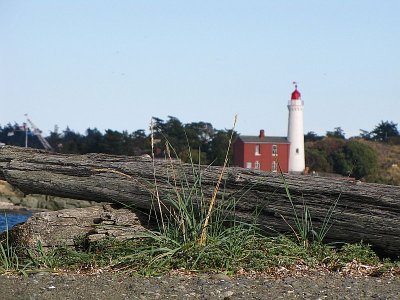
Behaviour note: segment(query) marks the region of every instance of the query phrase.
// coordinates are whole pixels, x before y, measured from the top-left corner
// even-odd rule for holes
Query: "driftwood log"
[[[66,155],[46,152],[39,150],[5,146],[0,149],[0,177],[27,194],[35,193],[102,202],[115,202],[143,209],[150,209],[154,203],[154,198],[157,192],[164,203],[168,203],[168,196],[173,196],[177,185],[179,189],[188,191],[195,183],[201,173],[201,186],[205,197],[210,198],[221,171],[221,167],[194,166],[175,160],[152,160],[148,157],[111,156],[102,154]],[[326,178],[315,176],[285,175],[286,184],[293,198],[295,208],[300,218],[305,203],[309,208],[312,218],[314,228],[319,229],[330,207],[339,198],[338,203],[331,219],[332,226],[326,236],[326,241],[345,242],[356,242],[363,241],[371,244],[378,250],[387,255],[400,256],[400,187],[365,183],[348,179]],[[294,227],[294,212],[288,199],[282,177],[277,173],[256,172],[239,168],[229,168],[224,172],[222,185],[218,193],[218,199],[228,199],[233,197],[238,200],[236,207],[238,214],[245,219],[252,220],[257,209],[258,222],[264,229],[280,232],[291,231],[289,224]]]

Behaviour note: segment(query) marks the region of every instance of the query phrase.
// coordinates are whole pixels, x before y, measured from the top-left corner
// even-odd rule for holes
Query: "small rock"
[[[104,234],[92,234],[88,236],[88,240],[91,242],[93,242],[101,240],[105,238],[107,236]]]
[[[231,278],[227,275],[223,273],[216,273],[218,274],[214,274],[210,276],[211,279],[221,281],[231,281]]]
[[[222,294],[223,299],[225,300],[229,300],[234,294],[234,292],[229,290],[230,291],[227,291]]]

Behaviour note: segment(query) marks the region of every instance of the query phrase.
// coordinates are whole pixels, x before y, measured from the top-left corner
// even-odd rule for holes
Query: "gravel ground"
[[[181,275],[167,275],[159,277],[145,278],[128,276],[124,274],[114,274],[106,273],[94,275],[64,274],[58,275],[39,273],[26,277],[20,277],[0,276],[0,299],[131,299],[272,299],[400,299],[400,277],[349,277],[331,273],[325,274],[310,274],[300,277],[288,277],[276,279],[262,275],[229,277],[223,274],[210,275],[206,274],[193,276]]]

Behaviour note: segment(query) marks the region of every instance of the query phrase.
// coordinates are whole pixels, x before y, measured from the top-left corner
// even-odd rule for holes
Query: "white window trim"
[[[272,156],[278,156],[278,146],[276,145],[272,145]],[[274,150],[275,147],[275,152]]]
[[[261,150],[260,152],[261,148],[260,144],[256,144],[255,147],[255,154],[256,156],[260,156],[261,154]]]

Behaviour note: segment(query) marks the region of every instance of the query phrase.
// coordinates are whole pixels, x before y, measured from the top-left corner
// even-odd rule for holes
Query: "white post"
[[[25,148],[29,147],[28,146],[28,128],[26,123],[22,124],[24,125],[25,135]]]

